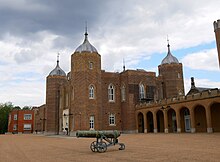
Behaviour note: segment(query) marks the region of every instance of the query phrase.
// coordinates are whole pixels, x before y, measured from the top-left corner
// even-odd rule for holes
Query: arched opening
[[[205,108],[203,106],[199,105],[197,105],[194,110],[195,118],[195,124],[196,132],[206,132],[207,130],[206,115]]]
[[[144,118],[142,113],[139,113],[138,116],[138,133],[144,133]]]
[[[175,113],[174,109],[170,108],[167,113],[168,113],[168,132],[177,132],[177,128],[176,115],[176,111]]]
[[[147,132],[154,132],[153,118],[153,113],[149,111],[147,114]]]
[[[164,116],[162,111],[160,110],[158,111],[156,117],[157,115],[157,128],[158,132],[164,132]]]
[[[191,132],[190,115],[189,109],[185,107],[183,107],[180,111],[180,116],[181,130],[183,132]]]
[[[220,103],[215,103],[213,104],[212,104],[210,108],[211,108],[211,117],[213,132],[220,132],[220,117],[219,119],[220,115]]]

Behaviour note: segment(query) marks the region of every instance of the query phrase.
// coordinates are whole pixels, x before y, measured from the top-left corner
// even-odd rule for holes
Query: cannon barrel
[[[120,136],[120,132],[116,130],[112,130],[100,131],[96,131],[92,130],[90,131],[77,131],[76,134],[77,137],[81,137],[94,138],[100,138],[106,136],[104,137],[111,138],[115,138],[115,139],[119,137]]]

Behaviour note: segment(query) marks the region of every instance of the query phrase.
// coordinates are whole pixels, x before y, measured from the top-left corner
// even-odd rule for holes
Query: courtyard
[[[90,150],[90,144],[96,139],[86,138],[80,138],[64,136],[54,136],[32,135],[25,134],[11,135],[0,135],[0,161],[3,162],[78,162],[76,161],[85,162],[89,161],[94,162],[116,162],[116,161],[120,162],[124,161],[128,162],[157,161],[164,161],[168,162],[177,161],[203,161],[205,162],[220,161],[220,133],[214,133],[210,134],[206,133],[196,133],[164,134],[160,133],[156,134],[122,134],[119,138],[119,142],[124,143],[126,147],[125,150],[118,150],[119,146],[109,147],[105,153],[95,153]]]

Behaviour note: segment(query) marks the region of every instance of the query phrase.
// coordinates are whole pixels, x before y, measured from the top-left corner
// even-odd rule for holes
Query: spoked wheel
[[[125,149],[125,145],[122,143],[120,143],[120,146],[119,150],[124,150]]]
[[[98,146],[97,148],[99,153],[102,153],[106,151],[107,149],[107,144],[104,142],[100,142],[99,141]]]
[[[97,147],[98,148],[97,142],[95,141],[91,143],[90,148],[92,151],[93,152],[97,152],[98,151]]]

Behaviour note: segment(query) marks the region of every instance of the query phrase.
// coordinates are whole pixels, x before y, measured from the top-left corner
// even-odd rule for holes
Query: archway
[[[220,117],[219,119],[220,115],[220,103],[215,103],[213,104],[212,104],[210,108],[211,108],[211,117],[213,132],[220,132]]]
[[[181,108],[180,112],[180,116],[181,130],[183,132],[191,132],[190,115],[189,109],[185,107]]]
[[[157,117],[157,128],[158,132],[164,132],[164,116],[162,111],[160,110],[159,110],[156,115]]]
[[[138,133],[144,133],[144,118],[142,113],[140,112],[138,115]]]
[[[207,130],[207,126],[206,113],[205,108],[201,105],[197,105],[194,110],[195,118],[195,124],[196,132],[206,132]]]
[[[153,113],[149,111],[147,114],[147,132],[154,132],[153,118]]]
[[[174,109],[170,108],[167,113],[168,117],[168,132],[177,132],[177,128],[176,115],[176,111],[175,113]]]

